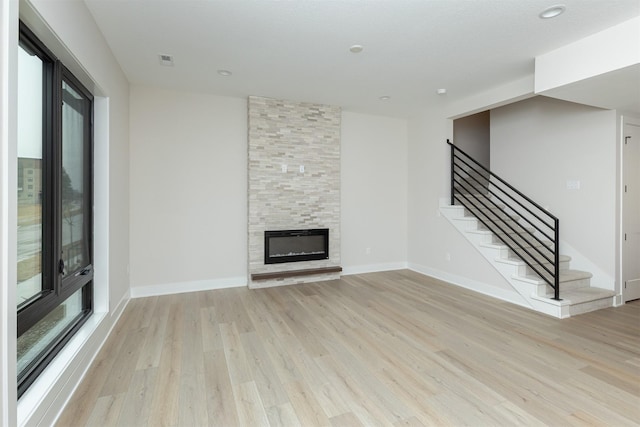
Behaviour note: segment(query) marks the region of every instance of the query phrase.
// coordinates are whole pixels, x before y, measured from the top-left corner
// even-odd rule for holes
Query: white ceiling
[[[534,57],[640,15],[640,0],[301,0],[293,1],[237,0],[84,0],[131,83],[165,88],[243,97],[254,95],[338,105],[347,110],[394,116],[406,116],[419,109],[459,99],[534,74]],[[543,9],[559,2],[566,4],[567,12],[556,18],[544,21],[537,16]],[[159,65],[158,54],[173,54],[175,66],[167,67]],[[362,44],[365,50],[357,55],[348,51],[352,44]],[[233,76],[224,77],[217,74],[218,69],[232,70]],[[436,94],[438,88],[446,88],[448,92],[443,97]],[[379,100],[384,95],[392,97],[387,101]]]

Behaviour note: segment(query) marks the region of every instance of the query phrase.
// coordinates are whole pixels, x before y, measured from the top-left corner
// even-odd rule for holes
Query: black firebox
[[[305,261],[329,259],[329,229],[307,229],[305,230],[291,230],[265,231],[264,254],[265,264],[283,263]]]

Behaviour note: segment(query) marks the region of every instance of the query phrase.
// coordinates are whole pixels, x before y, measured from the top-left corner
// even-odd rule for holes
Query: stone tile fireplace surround
[[[339,278],[340,254],[340,146],[341,108],[318,104],[302,103],[251,96],[248,100],[248,162],[248,261],[249,288],[258,288],[335,279]],[[264,232],[268,230],[314,229],[329,228],[329,259],[267,265],[264,261]],[[331,269],[334,271],[307,275],[303,274],[313,269]],[[284,273],[283,277],[257,278],[271,273]]]

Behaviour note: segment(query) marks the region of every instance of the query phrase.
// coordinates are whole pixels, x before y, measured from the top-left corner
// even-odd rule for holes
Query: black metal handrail
[[[451,206],[457,202],[463,206],[533,270],[543,280],[554,290],[554,299],[560,300],[559,232],[559,219],[510,184],[482,165],[448,140],[447,141],[451,148]]]

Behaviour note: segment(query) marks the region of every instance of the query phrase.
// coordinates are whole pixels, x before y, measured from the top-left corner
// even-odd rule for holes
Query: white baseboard
[[[625,304],[623,297],[624,296],[619,294],[613,296],[613,306],[615,307],[619,307]]]
[[[117,316],[118,320],[120,316],[126,307],[126,306],[131,298],[131,294],[130,289],[128,289],[116,306],[111,309],[112,314],[112,318]],[[115,321],[114,324],[115,326]]]
[[[409,265],[405,262],[393,262],[391,263],[384,263],[365,265],[360,265],[345,267],[343,267],[342,275],[350,275],[368,273],[387,271],[407,269]]]
[[[478,281],[429,267],[411,263],[409,263],[407,268],[413,271],[442,281],[492,297],[524,307],[532,308],[524,302],[522,296],[514,290],[504,289],[495,287],[483,282]]]
[[[234,277],[219,279],[202,280],[161,284],[156,285],[140,286],[131,286],[131,298],[136,298],[193,292],[229,288],[247,286],[247,277],[244,276],[240,277]]]

